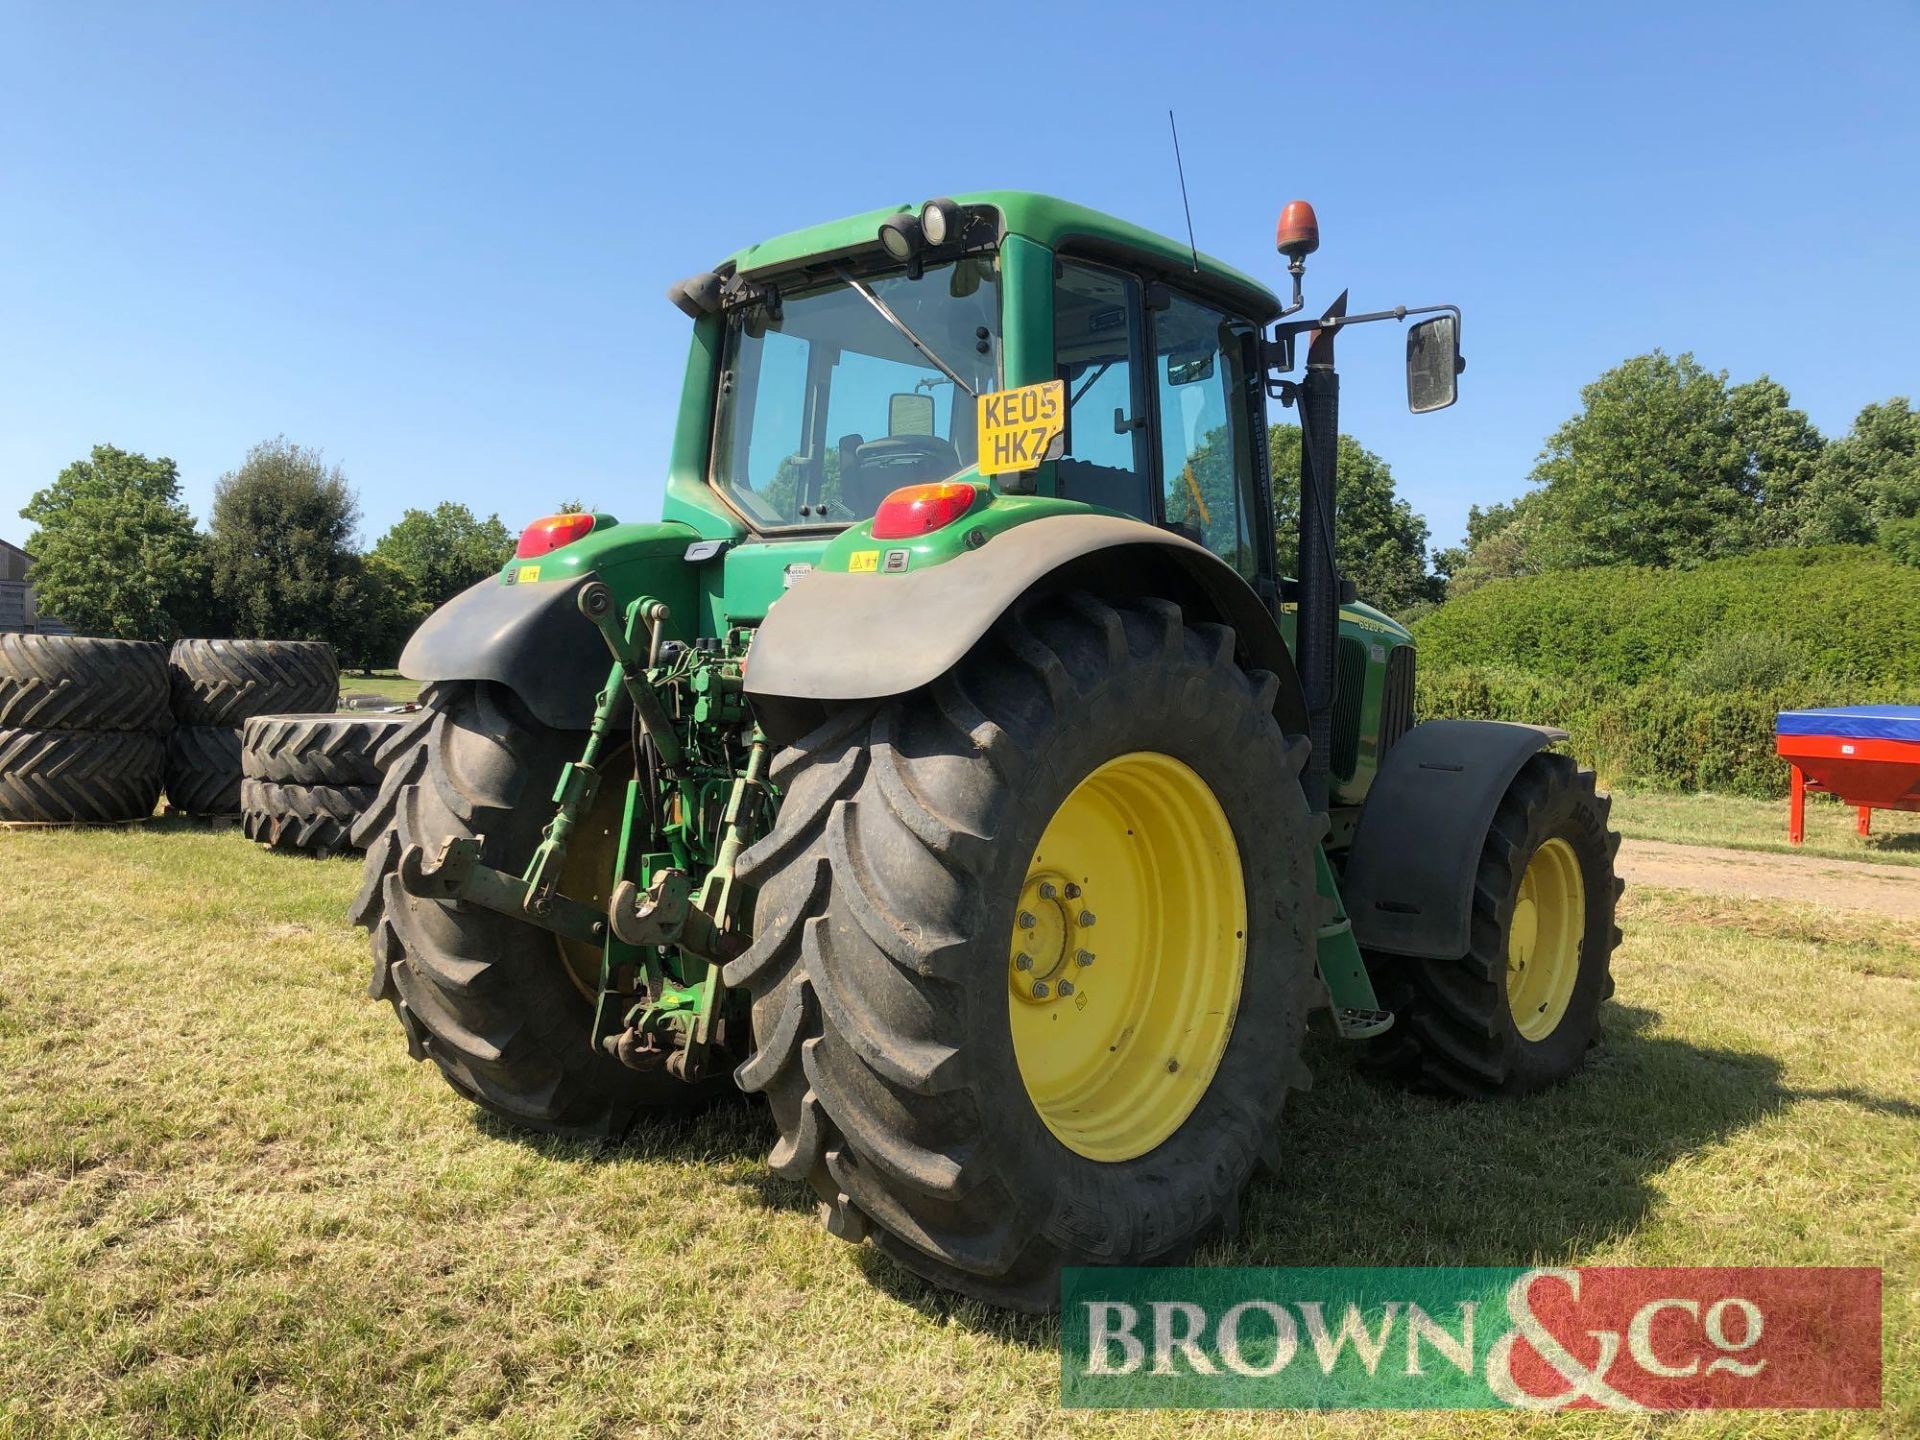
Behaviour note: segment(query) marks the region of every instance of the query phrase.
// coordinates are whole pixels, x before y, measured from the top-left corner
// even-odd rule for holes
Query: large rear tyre
[[[181,725],[239,727],[250,717],[263,714],[326,711],[334,710],[339,696],[338,667],[332,647],[325,642],[234,639],[184,639],[174,643],[169,658],[173,715]]]
[[[1615,925],[1616,900],[1624,888],[1613,872],[1619,836],[1608,828],[1611,797],[1597,791],[1594,774],[1563,754],[1541,753],[1530,758],[1507,790],[1486,835],[1476,873],[1469,954],[1453,962],[1373,955],[1368,962],[1382,1004],[1395,1011],[1396,1025],[1371,1045],[1369,1062],[1403,1084],[1468,1098],[1524,1095],[1558,1084],[1580,1069],[1600,1032],[1600,1006],[1614,992],[1609,960],[1621,937]]]
[[[247,778],[283,785],[344,787],[377,786],[381,777],[375,759],[378,746],[406,721],[402,715],[377,714],[365,715],[293,714],[256,716],[245,721],[242,740],[243,771]]]
[[[128,731],[0,729],[0,820],[36,823],[110,823],[144,818],[152,814],[161,789],[164,743],[157,735]]]
[[[243,828],[246,837],[274,850],[301,851],[325,857],[352,850],[350,835],[354,823],[372,803],[376,793],[373,788],[278,783],[250,778],[241,780]]]
[[[362,886],[349,917],[370,932],[373,964],[369,995],[392,1003],[415,1059],[430,1059],[456,1091],[491,1113],[531,1130],[580,1137],[617,1137],[643,1112],[687,1108],[729,1085],[688,1086],[659,1071],[631,1070],[590,1044],[598,961],[533,925],[465,903],[415,898],[401,887],[397,866],[403,850],[418,843],[432,857],[448,837],[484,836],[483,863],[514,873],[522,871],[552,811],[547,801],[562,763],[579,756],[584,736],[542,726],[506,687],[487,682],[448,682],[427,687],[420,710],[383,741],[377,759],[384,778],[376,799],[354,828],[352,840],[367,850]],[[584,818],[561,889],[579,900],[605,899],[612,877],[608,841],[619,820],[623,786],[608,780],[596,809]]]
[[[149,642],[47,635],[0,634],[0,727],[13,728],[165,732],[172,725],[165,646]]]
[[[165,786],[170,807],[185,814],[206,818],[241,814],[242,746],[239,728],[181,724],[166,739]]]
[[[780,1132],[771,1167],[815,1188],[828,1229],[856,1241],[866,1234],[909,1269],[941,1286],[1022,1310],[1056,1306],[1062,1267],[1173,1262],[1237,1216],[1240,1193],[1259,1159],[1272,1159],[1286,1093],[1306,1079],[1298,1054],[1314,959],[1314,823],[1297,780],[1307,746],[1284,736],[1272,716],[1276,678],[1240,669],[1231,630],[1185,622],[1173,603],[1144,599],[1119,608],[1082,595],[1041,600],[1003,621],[952,674],[922,693],[840,713],[779,757],[772,776],[785,794],[774,831],[742,857],[741,876],[759,887],[753,947],[726,968],[727,983],[750,988],[757,1051],[737,1072],[742,1088],[767,1094]]]

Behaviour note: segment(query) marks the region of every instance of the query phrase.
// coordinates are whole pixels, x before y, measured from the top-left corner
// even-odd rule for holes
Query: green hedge
[[[1570,748],[1582,762],[1593,766],[1605,784],[1633,788],[1775,797],[1785,795],[1789,767],[1774,752],[1774,724],[1777,711],[1895,697],[1825,684],[1806,684],[1751,692],[1700,694],[1659,678],[1626,688],[1590,679],[1532,675],[1489,667],[1437,667],[1423,660],[1417,679],[1417,710],[1421,719],[1451,716],[1556,725],[1571,732]]]
[[[1861,701],[1864,686],[1896,700],[1920,695],[1920,568],[1899,563],[1888,549],[1874,545],[1773,550],[1681,570],[1608,567],[1492,582],[1421,617],[1413,627],[1424,667],[1485,666],[1620,685],[1686,677],[1701,648],[1745,637],[1762,637],[1795,657],[1796,682],[1821,686],[1838,701]],[[1769,673],[1762,683],[1781,683],[1779,673]]]

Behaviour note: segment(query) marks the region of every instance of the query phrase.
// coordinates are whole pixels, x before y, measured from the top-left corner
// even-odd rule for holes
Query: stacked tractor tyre
[[[338,667],[331,647],[323,642],[260,640],[181,640],[174,645],[169,661],[174,729],[166,749],[165,786],[172,809],[195,817],[237,815],[242,812],[242,727],[253,717],[287,712],[332,710],[338,697]]]
[[[140,819],[152,814],[160,793],[167,733],[172,727],[165,648],[146,642],[22,634],[0,634],[0,820],[39,823],[102,823]]]
[[[355,849],[349,837],[354,823],[373,802],[381,776],[375,758],[379,745],[406,723],[404,717],[384,715],[293,714],[249,718],[243,730],[241,801],[246,836],[271,848],[330,855]]]

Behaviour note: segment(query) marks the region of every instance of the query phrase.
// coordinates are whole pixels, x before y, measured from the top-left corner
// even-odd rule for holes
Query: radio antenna
[[[1195,274],[1199,273],[1199,267],[1190,207],[1184,175],[1184,170],[1173,111],[1170,107],[1168,114],[1185,215],[1189,236],[1190,251],[1192,256],[1192,267]]]

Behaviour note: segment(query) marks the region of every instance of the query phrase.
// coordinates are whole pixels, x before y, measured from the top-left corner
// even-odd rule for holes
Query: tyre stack
[[[295,711],[331,711],[338,700],[338,667],[331,647],[323,642],[254,640],[183,640],[175,643],[169,661],[174,729],[167,748],[164,786],[172,809],[193,816],[228,816],[242,813],[242,727],[253,717]]]
[[[160,793],[167,733],[172,726],[164,646],[147,642],[9,633],[0,635],[0,821],[40,823],[104,823],[142,819],[152,814]]]
[[[375,757],[381,743],[406,723],[407,717],[396,715],[295,715],[261,716],[248,720],[243,731],[241,792],[245,835],[271,848],[327,855],[354,850],[349,837],[353,824],[374,801],[380,777]]]

